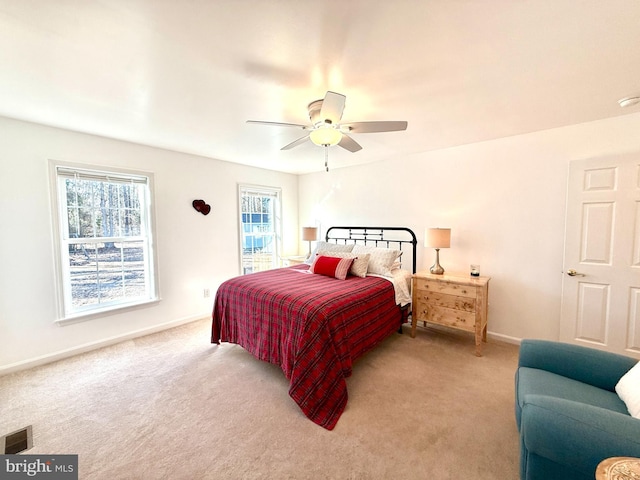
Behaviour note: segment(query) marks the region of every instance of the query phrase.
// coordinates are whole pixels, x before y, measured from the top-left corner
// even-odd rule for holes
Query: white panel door
[[[640,358],[640,154],[575,161],[570,163],[567,203],[561,324],[560,329],[560,340],[589,346]]]

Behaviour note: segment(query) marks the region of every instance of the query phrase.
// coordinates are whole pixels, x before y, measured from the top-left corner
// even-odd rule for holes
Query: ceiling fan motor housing
[[[323,103],[322,99],[316,100],[308,104],[308,111],[309,117],[313,125],[315,126],[319,123],[325,123],[325,119],[320,118],[320,115]],[[330,119],[327,123],[331,123]]]

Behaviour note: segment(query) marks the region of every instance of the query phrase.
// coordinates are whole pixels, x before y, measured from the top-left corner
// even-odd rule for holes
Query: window
[[[65,319],[157,300],[151,218],[152,178],[150,174],[134,174],[117,171],[102,171],[57,164],[53,168],[55,172],[57,215],[58,270],[60,281],[60,316]]]
[[[245,274],[275,268],[280,265],[279,258],[281,230],[280,205],[280,190],[274,188],[239,185],[240,229],[241,272]]]

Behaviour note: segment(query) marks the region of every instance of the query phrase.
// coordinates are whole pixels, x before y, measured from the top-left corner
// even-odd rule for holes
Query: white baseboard
[[[149,327],[137,330],[124,334],[93,342],[88,343],[75,347],[11,364],[0,366],[0,376],[31,368],[53,362],[76,355],[118,343],[172,328],[191,322],[208,318],[206,315],[193,315],[195,316],[185,317]]]
[[[520,345],[523,338],[509,336],[489,331],[487,331],[487,338],[498,341],[511,344]],[[437,324],[429,323],[428,322],[427,327],[428,328],[445,332],[467,333],[473,336],[473,332],[463,332],[460,330],[451,329],[450,327],[442,326]],[[419,327],[422,325],[421,322],[417,322]],[[404,325],[410,326],[410,322]]]
[[[506,343],[520,345],[522,340],[521,338],[500,334],[488,331],[487,333],[487,337],[495,340],[504,342]]]

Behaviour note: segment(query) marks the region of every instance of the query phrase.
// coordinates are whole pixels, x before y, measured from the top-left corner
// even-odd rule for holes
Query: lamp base
[[[440,266],[439,261],[439,250],[440,249],[436,248],[436,259],[434,264],[430,269],[430,273],[433,274],[440,275],[444,274],[444,268]]]

